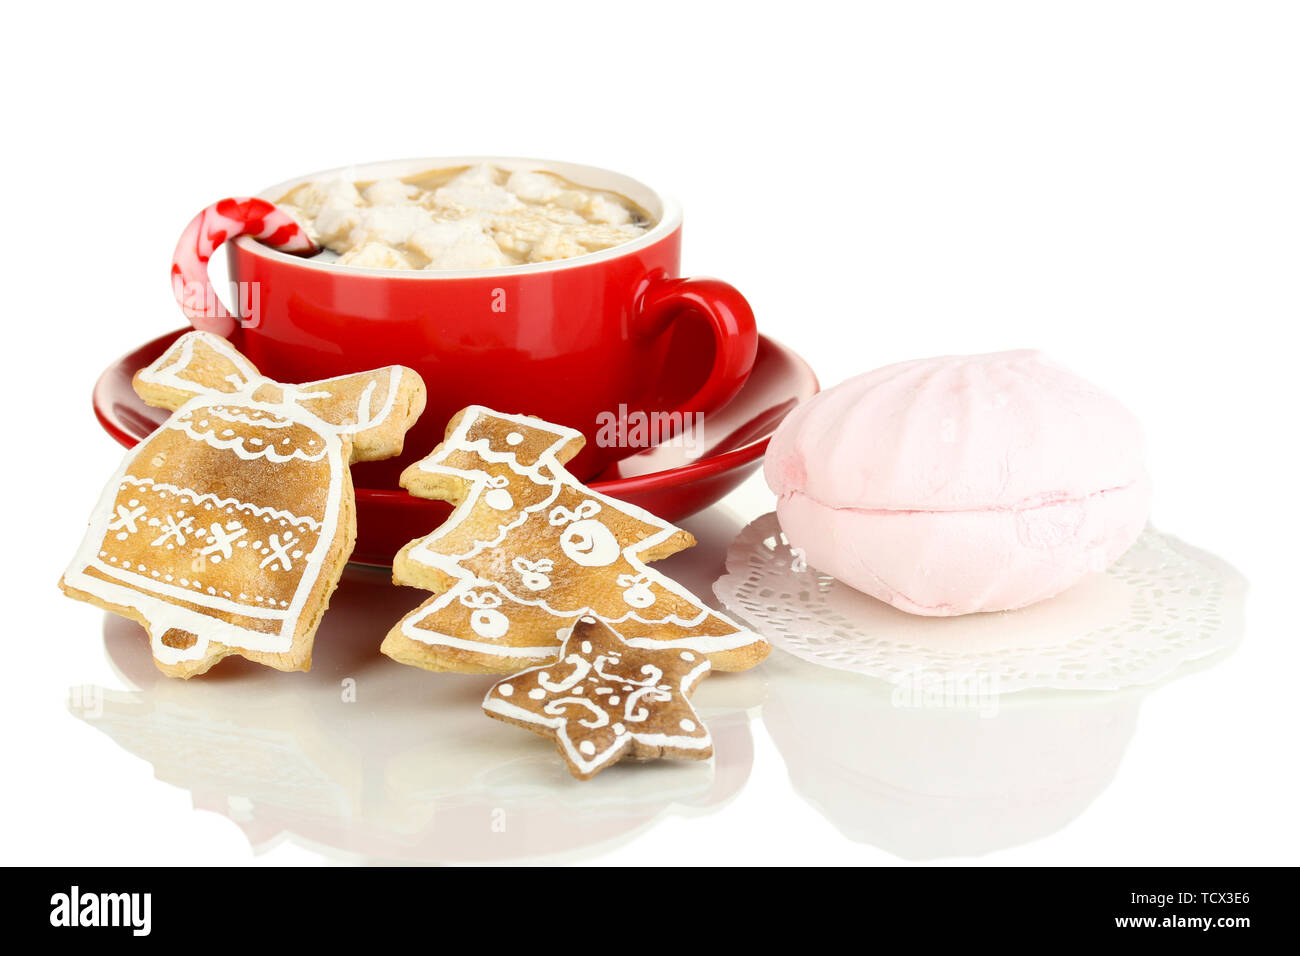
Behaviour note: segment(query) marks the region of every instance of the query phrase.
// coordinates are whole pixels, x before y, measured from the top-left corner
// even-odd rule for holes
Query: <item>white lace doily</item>
[[[1244,579],[1223,561],[1148,527],[1131,549],[1105,573],[1094,575],[1059,596],[1021,610],[940,618],[916,616],[897,610],[810,568],[801,570],[772,513],[755,520],[741,532],[728,550],[726,574],[713,585],[718,598],[776,646],[812,663],[898,682],[931,683],[977,678],[1001,693],[1030,689],[1110,690],[1154,681],[1169,675],[1179,665],[1236,645],[1243,631]]]

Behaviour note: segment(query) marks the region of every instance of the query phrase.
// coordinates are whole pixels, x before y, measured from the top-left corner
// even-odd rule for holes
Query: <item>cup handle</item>
[[[171,267],[173,292],[182,310],[195,328],[228,337],[236,328],[237,320],[218,298],[207,273],[207,265],[215,249],[229,239],[246,234],[280,251],[303,255],[312,255],[320,249],[297,221],[269,201],[251,197],[224,198],[202,210],[186,227],[176,246]],[[255,325],[256,316],[252,316],[246,325]]]
[[[751,372],[757,351],[758,335],[752,310],[743,295],[731,285],[712,278],[671,278],[653,276],[641,291],[637,303],[639,330],[646,338],[655,338],[663,334],[678,320],[688,314],[700,315],[708,321],[712,329],[715,345],[713,364],[703,387],[672,412],[708,414],[719,409],[737,395]]]

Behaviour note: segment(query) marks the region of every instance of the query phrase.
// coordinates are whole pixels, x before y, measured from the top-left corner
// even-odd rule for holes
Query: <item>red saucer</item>
[[[762,335],[749,381],[729,404],[708,418],[704,431],[705,451],[693,459],[684,447],[667,444],[622,459],[589,484],[594,490],[640,506],[670,521],[678,521],[718,501],[737,486],[758,466],[773,431],[791,409],[820,390],[814,373],[796,353]],[[450,513],[449,504],[412,497],[400,489],[362,487],[364,472],[355,468],[358,537],[352,561],[387,566],[402,545],[442,523]],[[163,423],[169,412],[146,405],[131,388],[133,373],[159,356],[185,329],[180,329],[150,341],[115,361],[102,373],[93,391],[93,408],[103,428],[125,447],[132,447]]]

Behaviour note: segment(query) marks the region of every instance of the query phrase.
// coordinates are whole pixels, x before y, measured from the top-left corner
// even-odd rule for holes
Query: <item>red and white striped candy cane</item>
[[[195,328],[228,337],[236,327],[236,320],[218,298],[208,278],[207,266],[212,254],[223,242],[245,234],[280,251],[294,254],[309,255],[316,253],[319,247],[292,217],[268,201],[252,197],[225,198],[201,211],[187,226],[176,247],[171,268],[173,291],[180,306]]]

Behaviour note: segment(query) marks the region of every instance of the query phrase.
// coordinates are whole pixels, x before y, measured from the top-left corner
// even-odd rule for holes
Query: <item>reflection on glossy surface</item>
[[[1101,692],[1026,692],[970,701],[970,706],[944,706],[925,702],[886,681],[808,663],[776,650],[764,665],[767,688],[762,720],[786,762],[795,789],[852,840],[873,844],[908,860],[977,855],[1046,837],[1079,816],[1111,782],[1136,727],[1140,702],[1153,686]],[[1213,665],[1227,652],[1188,668]]]
[[[977,700],[972,707],[936,706],[871,677],[819,667],[776,650],[755,672],[715,675],[703,683],[693,699],[716,739],[711,762],[619,764],[586,783],[573,780],[549,741],[485,718],[479,705],[492,677],[433,674],[394,663],[376,652],[387,626],[426,596],[419,590],[392,587],[386,573],[350,565],[318,635],[313,668],[309,674],[283,674],[231,657],[202,678],[184,682],[161,677],[153,666],[143,631],[128,621],[106,618],[105,649],[131,691],[79,690],[76,715],[152,765],[158,779],[191,791],[195,806],[225,815],[240,825],[256,849],[286,837],[327,855],[353,861],[438,862],[587,858],[636,835],[671,813],[713,813],[744,787],[754,757],[747,713],[757,708],[789,771],[794,788],[847,837],[911,860],[977,855],[1047,837],[1083,813],[1112,780],[1136,728],[1141,699],[1157,685],[1115,692],[1023,692]],[[723,555],[741,523],[725,509],[712,509],[685,525],[701,544],[655,565],[704,597],[723,568]],[[1227,651],[1175,673],[1213,666]]]
[[[549,741],[486,718],[480,703],[493,677],[430,673],[395,663],[377,652],[390,624],[428,595],[423,591],[392,586],[387,572],[349,565],[316,638],[312,671],[288,675],[230,657],[202,678],[182,682],[162,676],[153,666],[144,629],[119,617],[105,617],[106,652],[131,691],[79,688],[73,713],[152,765],[158,779],[191,791],[196,807],[223,814],[239,824],[256,850],[267,848],[284,835],[332,857],[410,862],[501,861],[542,857],[585,856],[632,835],[670,812],[709,812],[743,788],[754,753],[746,711],[760,700],[762,680],[752,674],[720,674],[704,682],[693,699],[714,735],[715,758],[706,762],[623,763],[584,783],[573,779]],[[704,594],[739,523],[715,514],[691,527],[709,545],[659,564],[665,571]]]

